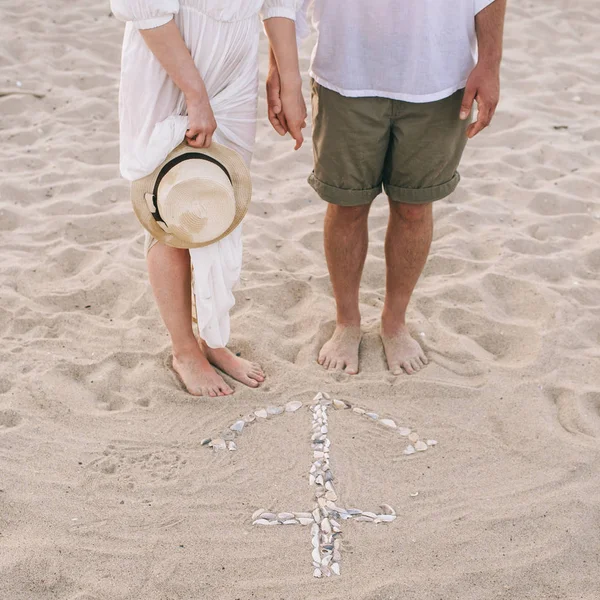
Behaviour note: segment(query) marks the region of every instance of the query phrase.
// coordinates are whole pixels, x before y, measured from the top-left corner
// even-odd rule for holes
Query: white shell
[[[338,399],[334,399],[333,402],[333,408],[341,410],[349,408],[348,404],[347,404],[343,401]]]
[[[406,437],[410,435],[411,431],[411,429],[407,427],[398,427],[398,433],[402,436]]]
[[[315,568],[313,574],[314,577],[316,578],[320,578],[322,577],[322,573],[320,569],[321,568]]]
[[[233,451],[237,450],[237,447],[235,443],[236,442],[231,441],[227,442],[228,451]]]
[[[324,533],[329,534],[332,530],[331,525],[329,519],[325,518],[321,523],[321,529]]]
[[[394,515],[378,515],[378,519],[383,522],[390,522],[394,521],[397,517]]]
[[[387,504],[382,504],[380,507],[385,515],[396,515],[394,508]]]
[[[374,420],[377,420],[379,417],[377,413],[371,412],[367,412],[366,415],[367,416]]]
[[[290,412],[294,412],[301,408],[302,406],[302,402],[300,401],[289,401],[285,406],[285,411]]]
[[[381,419],[380,422],[381,424],[386,426],[392,429],[396,429],[397,427],[396,423],[391,419]]]
[[[257,418],[266,419],[267,419],[268,415],[267,411],[264,409],[259,409],[254,412]]]
[[[304,526],[309,525],[314,523],[314,520],[311,518],[305,518],[299,517],[298,520],[299,523]]]
[[[336,575],[340,575],[340,567],[339,563],[335,562],[330,567],[331,572],[335,574]]]
[[[410,445],[406,447],[403,453],[406,455],[410,455],[415,453],[416,452],[415,448],[411,445]]]
[[[413,444],[417,442],[419,439],[419,435],[415,432],[411,432],[408,437],[409,441],[413,443]]]
[[[250,423],[254,422],[256,419],[256,415],[252,413],[249,414],[244,416],[243,419],[247,424]]]
[[[274,415],[278,415],[282,413],[284,411],[283,407],[279,406],[270,406],[266,409],[268,414]]]
[[[283,512],[285,513],[279,513],[277,516],[278,519],[282,521],[288,520],[290,519],[294,519],[294,514],[292,513],[287,513]]]
[[[253,525],[270,525],[271,523],[271,522],[265,519],[258,519],[253,522]]]
[[[260,516],[265,512],[265,509],[262,508],[257,510],[252,514],[252,521],[256,520]]]
[[[416,442],[415,446],[414,446],[416,451],[419,452],[426,451],[429,447],[426,443],[421,440],[420,440]]]
[[[351,410],[357,414],[361,414],[359,415],[365,414],[366,411],[364,409],[356,407],[355,407],[351,409]]]
[[[230,426],[230,430],[241,433],[245,425],[245,421],[243,420],[239,420]]]
[[[220,438],[213,440],[210,444],[210,446],[215,450],[225,450],[226,448],[226,444],[225,440],[224,440]]]
[[[298,524],[298,521],[294,519],[290,519],[283,521],[283,524],[286,525],[294,525]]]
[[[315,562],[319,562],[320,564],[321,559],[320,555],[320,551],[318,547],[317,547],[313,549],[312,553],[312,557]]]
[[[330,395],[326,392],[322,392],[323,399],[324,397],[326,400],[330,400],[331,399]]]
[[[435,440],[429,439],[431,440],[427,440],[426,442],[428,446],[433,446],[437,445],[437,441]]]

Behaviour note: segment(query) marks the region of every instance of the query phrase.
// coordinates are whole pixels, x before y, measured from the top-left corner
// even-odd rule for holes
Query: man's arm
[[[477,65],[471,73],[467,82],[460,114],[460,118],[464,120],[468,118],[472,108],[473,100],[477,101],[478,109],[477,120],[467,128],[467,137],[472,138],[489,125],[494,115],[499,100],[500,90],[500,66],[502,54],[504,24],[507,0],[496,0],[476,15],[475,20],[479,56]]]

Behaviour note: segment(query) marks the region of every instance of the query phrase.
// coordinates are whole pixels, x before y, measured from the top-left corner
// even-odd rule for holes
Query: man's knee
[[[368,217],[371,205],[370,204],[354,206],[344,206],[333,204],[329,204],[327,210],[327,217],[337,222],[352,223],[359,223],[368,219]]]
[[[431,218],[432,212],[432,203],[420,204],[410,204],[398,202],[390,200],[390,209],[393,215],[407,222],[420,222]]]

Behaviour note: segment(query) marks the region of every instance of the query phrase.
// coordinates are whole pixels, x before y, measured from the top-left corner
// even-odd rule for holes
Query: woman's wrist
[[[302,79],[300,74],[298,70],[285,73],[287,72],[279,72],[281,84],[281,89],[296,89],[302,87]]]

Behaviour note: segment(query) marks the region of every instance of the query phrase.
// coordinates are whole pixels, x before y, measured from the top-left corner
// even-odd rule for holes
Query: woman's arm
[[[167,24],[150,29],[141,29],[140,33],[149,48],[178,88],[182,91],[185,97],[188,112],[189,126],[186,136],[187,142],[191,147],[202,148],[209,147],[212,141],[212,136],[217,126],[210,104],[205,85],[175,22],[172,18]]]
[[[302,130],[306,125],[307,112],[302,92],[302,81],[299,69],[295,24],[293,20],[287,18],[273,17],[264,21],[265,29],[271,45],[272,57],[276,64],[281,88],[280,96],[281,102],[281,109],[276,118],[281,124],[280,133],[290,132],[296,143],[295,150],[299,149],[304,141]]]

